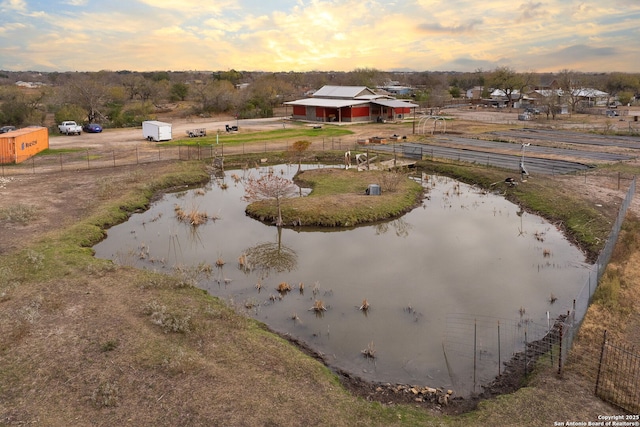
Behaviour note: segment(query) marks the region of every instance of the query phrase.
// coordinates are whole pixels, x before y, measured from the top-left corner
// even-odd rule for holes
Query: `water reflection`
[[[498,360],[507,361],[523,344],[525,330],[533,340],[532,326],[567,312],[588,274],[583,254],[563,237],[557,228],[537,216],[528,214],[503,198],[447,178],[425,175],[417,177],[428,191],[422,206],[395,220],[346,230],[277,229],[245,216],[243,178],[254,173],[268,173],[267,167],[257,171],[228,171],[215,185],[165,196],[144,213],[133,215],[128,222],[108,230],[108,238],[95,247],[96,256],[143,268],[171,271],[177,266],[193,266],[199,274],[191,273],[201,287],[280,332],[288,333],[322,353],[329,362],[366,379],[454,388],[460,394],[473,383],[491,380],[500,371]],[[196,227],[177,221],[174,212],[175,203],[185,208],[192,206],[217,218]],[[298,166],[278,166],[275,172],[291,178]],[[474,371],[474,347],[481,356]],[[286,282],[291,290],[280,293],[279,286]]]
[[[407,237],[412,226],[403,218],[400,218],[395,220],[379,223],[374,226],[377,235],[383,234],[387,233],[391,229],[395,231],[396,236],[401,237]]]
[[[261,279],[264,280],[272,270],[279,273],[290,272],[296,269],[297,265],[297,255],[294,250],[282,244],[282,228],[276,227],[277,241],[273,242],[260,243],[244,250],[240,258],[243,270],[247,273],[251,271],[257,271]]]

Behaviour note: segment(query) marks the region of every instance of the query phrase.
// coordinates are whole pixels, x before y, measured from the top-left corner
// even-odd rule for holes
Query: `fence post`
[[[112,150],[113,162],[113,166],[115,169],[116,164],[115,155],[115,150]]]
[[[501,374],[501,351],[500,332],[500,321],[497,322],[498,342],[498,376],[502,375]]]
[[[600,379],[601,370],[604,356],[606,343],[607,339],[607,330],[604,330],[603,337],[603,341],[601,349],[601,352],[599,360],[597,376],[596,381],[595,391],[595,395],[598,396],[599,385]]]
[[[528,374],[527,369],[527,353],[528,347],[527,334],[527,330],[525,325],[524,338],[525,338],[524,355],[524,370],[525,376]]]
[[[90,169],[90,162],[89,151],[87,148],[87,168]]]
[[[621,172],[618,172],[618,178],[617,189],[620,190],[621,178]]]
[[[549,338],[548,343],[549,341],[550,362],[552,368],[554,363],[553,360],[553,348],[554,342],[552,338],[552,331],[550,323],[550,312],[548,311],[546,312],[547,322],[547,335]]]
[[[137,146],[135,150],[136,156],[136,164],[139,164],[138,150]]]
[[[60,163],[61,173],[63,170],[63,164],[62,157],[62,153],[60,153],[59,156]]]
[[[477,344],[477,321],[478,320],[474,319],[474,347],[473,368],[473,378],[474,390],[475,392],[476,378],[476,364]]]
[[[562,374],[562,354],[563,334],[563,328],[564,324],[563,322],[559,324],[559,345],[558,366],[558,375],[561,376]]]

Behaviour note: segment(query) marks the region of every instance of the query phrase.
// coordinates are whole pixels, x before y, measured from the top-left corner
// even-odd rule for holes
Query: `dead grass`
[[[1,208],[0,209],[0,219],[8,222],[15,223],[22,225],[25,225],[32,221],[38,217],[38,210],[36,206],[19,203],[17,204]]]
[[[200,212],[195,206],[188,210],[184,210],[181,206],[175,204],[174,208],[177,219],[182,222],[185,222],[190,225],[196,227],[200,225],[204,224],[210,219],[209,215],[205,212]]]

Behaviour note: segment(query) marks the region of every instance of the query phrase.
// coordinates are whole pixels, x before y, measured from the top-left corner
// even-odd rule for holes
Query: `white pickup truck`
[[[59,132],[67,135],[71,134],[80,135],[82,132],[82,127],[79,125],[74,121],[64,121],[59,125],[58,126]]]

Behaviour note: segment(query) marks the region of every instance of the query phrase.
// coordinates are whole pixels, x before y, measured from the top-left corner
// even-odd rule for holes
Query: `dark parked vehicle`
[[[93,123],[88,123],[83,126],[83,128],[84,132],[91,133],[98,133],[102,132],[102,128],[99,124]]]
[[[0,134],[2,133],[6,133],[11,131],[16,130],[15,126],[4,126],[0,128]]]

